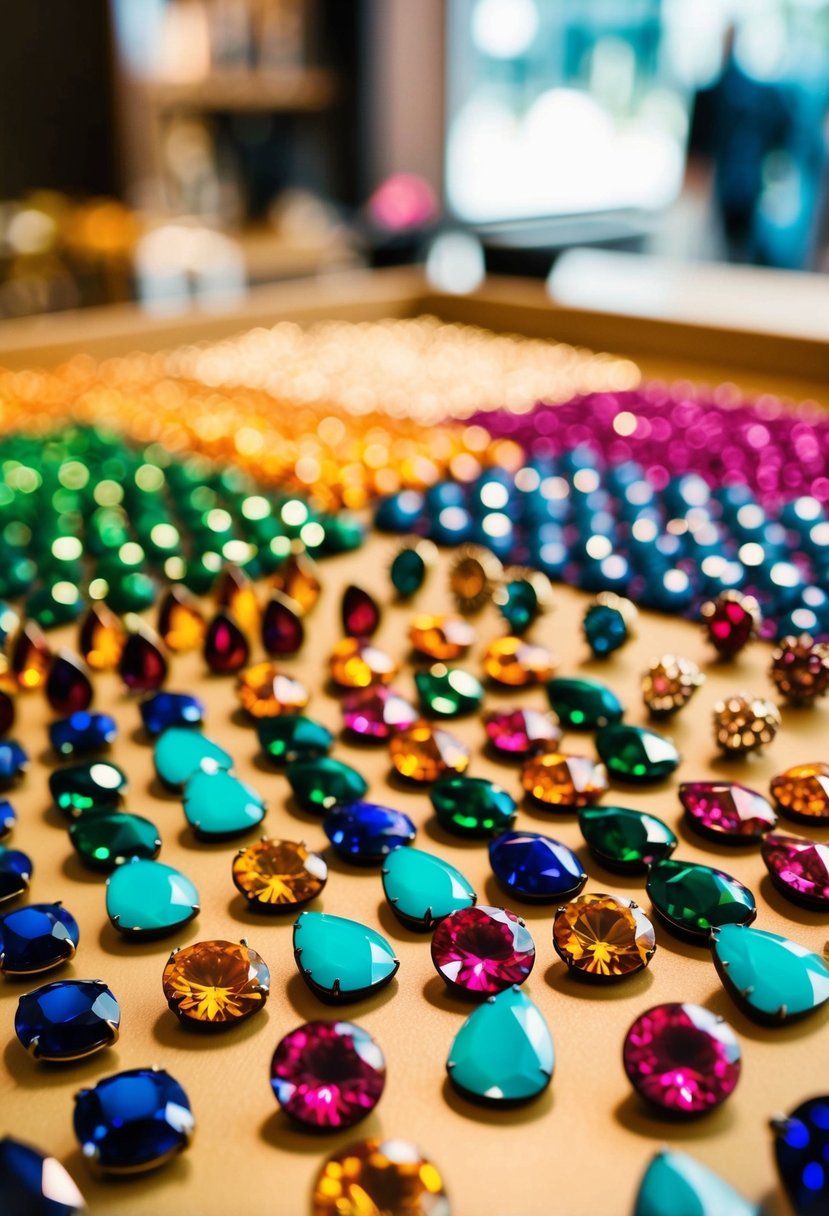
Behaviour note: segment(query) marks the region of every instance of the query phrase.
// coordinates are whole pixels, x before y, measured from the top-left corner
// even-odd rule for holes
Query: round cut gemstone
[[[318,567],[303,549],[298,548],[287,556],[272,576],[270,585],[299,605],[303,615],[309,614],[318,601],[323,586],[318,576]]]
[[[400,731],[390,739],[389,752],[393,767],[399,775],[408,780],[420,783],[432,782],[445,773],[452,772],[461,774],[467,769],[470,759],[470,749],[449,732],[423,721],[419,721]]]
[[[553,945],[574,976],[604,981],[622,979],[637,973],[648,965],[656,949],[656,940],[653,925],[633,901],[618,895],[586,894],[559,908],[553,923]]]
[[[70,1175],[56,1158],[47,1156],[29,1145],[5,1135],[0,1141],[0,1204],[8,1216],[84,1216],[87,1210],[85,1201]]]
[[[561,731],[553,715],[529,709],[492,710],[484,715],[484,725],[489,746],[499,756],[524,758],[534,750],[554,750],[561,738]]]
[[[20,1042],[37,1060],[66,1061],[83,1058],[111,1045],[117,1040],[121,1014],[117,1000],[103,981],[63,980],[44,985],[20,998],[15,1018],[15,1031]]]
[[[328,814],[324,822],[324,830],[338,855],[355,864],[373,864],[381,862],[391,851],[412,843],[416,834],[416,829],[410,818],[403,813],[380,805],[364,802],[353,802],[348,805],[336,808]]]
[[[339,688],[354,689],[366,688],[376,684],[389,684],[398,673],[398,666],[391,656],[366,639],[346,637],[336,644],[331,654],[330,663],[330,672],[332,680]]]
[[[216,674],[228,674],[240,671],[248,663],[250,655],[250,646],[247,638],[233,616],[225,611],[219,611],[210,621],[205,634],[203,646],[203,657],[210,671]]]
[[[79,651],[89,666],[95,670],[113,670],[117,668],[126,639],[126,632],[118,616],[104,602],[92,601],[80,625],[78,644]]]
[[[301,616],[301,610],[298,604],[276,590],[267,604],[262,618],[261,631],[263,648],[269,655],[282,657],[296,654],[304,644],[305,631]]]
[[[735,590],[728,590],[721,593],[716,600],[703,604],[701,614],[708,638],[719,654],[725,658],[732,658],[756,635],[761,623],[759,607],[756,600]]]
[[[483,657],[483,668],[487,677],[495,683],[505,687],[524,687],[542,683],[551,677],[556,665],[555,657],[546,647],[530,643],[519,637],[508,635],[496,639],[489,644]]]
[[[115,720],[107,714],[78,711],[49,725],[49,739],[53,750],[62,757],[70,757],[78,754],[100,750],[109,746],[117,736],[117,726]]]
[[[795,822],[824,824],[829,822],[829,763],[820,762],[793,766],[771,779],[771,793],[782,815]]]
[[[829,844],[821,844],[805,838],[771,833],[762,842],[761,855],[774,885],[784,896],[793,902],[817,910],[829,910]]]
[[[88,709],[92,702],[94,693],[91,681],[83,663],[68,652],[62,650],[54,658],[49,670],[44,689],[47,701],[55,712],[65,715]]]
[[[382,1141],[375,1136],[350,1145],[329,1157],[323,1165],[314,1184],[311,1202],[311,1216],[360,1216],[364,1214],[399,1213],[409,1216],[450,1216],[450,1209],[441,1174],[433,1163],[425,1158],[417,1147],[400,1139]]]
[[[205,839],[219,839],[232,837],[247,832],[261,824],[266,812],[264,800],[258,792],[231,774],[222,770],[210,771],[203,769],[194,773],[187,781],[183,796],[183,805],[186,819],[197,835]]]
[[[535,960],[535,947],[531,936],[523,921],[509,910],[479,904],[453,912],[444,918],[436,928],[431,942],[431,957],[437,970],[449,987],[466,995],[493,995],[515,985],[521,985],[530,974]]]
[[[685,810],[687,823],[702,836],[725,843],[744,844],[756,842],[776,825],[776,817],[768,801],[760,794],[740,784],[731,782],[697,782],[680,784],[679,799]]]
[[[621,720],[624,711],[620,701],[610,688],[595,680],[558,677],[548,681],[546,688],[551,707],[559,719],[563,729],[592,731]]]
[[[124,684],[130,692],[146,692],[155,691],[165,682],[168,672],[168,663],[154,637],[139,620],[138,626],[127,635],[118,663],[118,672]]]
[[[459,835],[478,836],[488,836],[505,831],[513,824],[517,811],[516,802],[508,792],[490,780],[462,775],[444,775],[433,787],[429,795],[439,823],[448,830]]]
[[[452,660],[463,656],[476,641],[476,632],[473,626],[462,617],[455,615],[433,615],[424,613],[415,616],[409,628],[409,637],[413,650],[419,654],[438,661]]]
[[[357,770],[341,761],[331,757],[321,757],[316,759],[295,761],[287,767],[286,776],[299,806],[306,811],[321,814],[339,805],[355,802],[363,798],[368,789],[368,782]]]
[[[51,773],[49,777],[49,789],[55,804],[68,818],[75,818],[93,810],[113,809],[120,805],[123,794],[127,787],[126,774],[117,766],[107,761],[98,760],[64,767]]]
[[[136,1068],[118,1073],[99,1081],[93,1089],[83,1089],[75,1096],[74,1129],[84,1156],[96,1170],[104,1174],[131,1174],[156,1168],[187,1147],[192,1137],[195,1125],[188,1097],[178,1082],[163,1069]]]
[[[829,969],[819,956],[785,937],[740,925],[726,925],[712,931],[711,944],[715,965],[726,990],[738,1006],[749,1016],[762,1023],[777,1024],[809,1013],[821,1007],[829,998]]]
[[[775,1154],[778,1171],[785,1190],[797,1216],[823,1216],[829,1206],[829,1094],[804,1101],[787,1116],[771,1121],[775,1135]]]
[[[715,927],[727,924],[749,924],[756,918],[756,905],[752,892],[736,879],[721,871],[701,864],[668,859],[659,862],[649,870],[646,887],[655,912],[665,925],[678,936],[687,940],[707,944],[710,932]]]
[[[298,969],[311,990],[322,1000],[332,1003],[342,1003],[359,1000],[389,983],[400,966],[388,941],[376,931],[356,921],[319,912],[305,911],[300,914],[294,926],[293,937],[294,956]]]
[[[75,917],[59,904],[31,904],[8,912],[0,918],[0,971],[8,975],[25,975],[41,973],[61,965],[74,957],[79,940],[79,928]]]
[[[0,849],[0,905],[11,902],[27,892],[33,869],[32,860],[22,851],[11,849]]]
[[[197,731],[183,727],[170,727],[156,741],[153,754],[156,773],[162,783],[169,789],[180,790],[192,775],[200,771],[213,772],[230,769],[233,763],[232,757],[220,746]]]
[[[284,1037],[277,1046],[271,1062],[271,1082],[277,1101],[286,1114],[303,1125],[320,1131],[335,1131],[352,1126],[372,1112],[379,1101],[385,1085],[385,1061],[379,1045],[365,1030],[352,1023],[341,1021],[313,1021],[299,1026]]]
[[[678,767],[680,760],[679,752],[669,738],[643,727],[618,723],[602,727],[596,735],[596,747],[610,774],[621,780],[642,784],[658,782],[666,778]]]
[[[552,1037],[540,1009],[517,987],[512,987],[489,998],[471,1013],[453,1041],[447,1062],[449,1080],[465,1097],[491,1104],[507,1104],[531,1100],[543,1092],[552,1078],[555,1057]]]
[[[382,741],[390,738],[397,732],[415,724],[419,715],[414,705],[388,687],[377,685],[347,695],[342,699],[343,724],[351,734],[364,741]]]
[[[268,996],[270,979],[269,971],[260,955],[243,942],[237,943],[221,940],[212,940],[199,943],[174,951],[166,964],[162,977],[162,990],[170,1008],[183,1022],[210,1027],[225,1026],[236,1023],[258,1012],[263,1008]]]
[[[384,860],[382,874],[384,892],[392,909],[405,926],[418,930],[431,930],[441,920],[452,912],[473,906],[477,897],[474,889],[465,877],[453,866],[442,858],[415,848],[399,848],[391,852]]]
[[[521,774],[522,786],[536,801],[544,805],[567,810],[580,808],[594,804],[607,790],[607,777],[604,765],[596,763],[586,757],[556,752],[545,752],[531,757],[524,763]]]
[[[160,603],[158,617],[158,632],[165,645],[172,651],[177,653],[196,650],[203,644],[206,628],[206,621],[198,605],[185,588],[179,585],[172,585]]]
[[[107,880],[106,891],[106,907],[108,916],[115,927],[127,937],[160,936],[180,928],[199,913],[199,899],[196,887],[187,877],[174,868],[153,860],[133,859],[117,867]]]
[[[334,744],[334,737],[330,730],[321,723],[299,714],[286,714],[258,721],[256,727],[257,735],[262,752],[273,764],[281,766],[298,761],[315,760],[328,754]]]
[[[675,1216],[679,1213],[692,1213],[699,1216],[760,1216],[760,1208],[744,1198],[715,1173],[685,1153],[663,1150],[654,1156],[643,1177],[637,1194],[634,1216]]]
[[[343,632],[348,636],[356,638],[367,638],[372,636],[379,626],[381,615],[379,605],[368,592],[354,584],[348,584],[343,592],[340,607],[340,615]]]
[[[134,857],[152,860],[157,856],[162,843],[157,826],[147,819],[136,815],[114,811],[99,811],[84,815],[70,825],[69,832],[70,841],[85,865],[94,870],[111,870],[121,863]]]
[[[156,736],[172,727],[197,726],[203,722],[205,711],[203,703],[197,698],[189,694],[166,692],[157,692],[141,702],[139,708],[144,726],[148,734]]]
[[[290,911],[309,902],[320,894],[327,882],[328,868],[322,856],[308,850],[304,844],[266,838],[239,852],[233,860],[232,875],[234,885],[247,900],[253,910],[268,912]]]
[[[563,843],[538,833],[513,831],[503,834],[489,844],[489,859],[492,870],[499,883],[512,895],[520,900],[544,902],[560,902],[572,899],[582,890],[587,878],[579,858]]]
[[[458,552],[450,568],[449,579],[450,590],[460,611],[464,613],[473,613],[479,611],[491,598],[496,585],[502,576],[502,566],[498,557],[492,552],[482,546],[469,544],[462,547]]]
[[[273,663],[263,662],[252,666],[241,672],[237,685],[237,694],[242,707],[251,717],[257,720],[272,718],[287,714],[294,714],[305,708],[309,700],[309,694],[302,682],[279,671]]]
[[[628,1078],[640,1096],[663,1111],[682,1116],[700,1115],[716,1108],[734,1091],[740,1076],[741,1054],[737,1039],[731,1027],[716,1015],[699,1006],[686,1003],[668,1003],[655,1006],[638,1017],[627,1033],[623,1047],[623,1063]]]
[[[7,786],[15,782],[28,768],[29,758],[28,754],[22,746],[13,740],[0,740],[0,786]]]
[[[596,603],[588,607],[583,620],[584,634],[593,655],[597,658],[604,658],[622,647],[629,638],[628,624],[622,611],[611,603]]]
[[[427,670],[415,673],[415,683],[422,709],[438,717],[451,718],[471,713],[477,710],[483,702],[484,690],[477,678],[470,673],[458,668],[449,668],[440,662]]]
[[[593,857],[605,868],[623,873],[641,873],[651,865],[670,856],[678,843],[676,835],[664,822],[656,817],[631,808],[603,806],[583,809],[579,812],[579,827]]]

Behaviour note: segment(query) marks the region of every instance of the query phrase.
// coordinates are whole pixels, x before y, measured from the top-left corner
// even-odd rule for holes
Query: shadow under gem
[[[333,1002],[323,1001],[312,992],[298,972],[289,978],[284,990],[285,995],[296,1012],[306,1021],[337,1018],[350,1021],[358,1021],[360,1013],[368,1008],[375,1009],[380,1008],[393,998],[397,991],[398,985],[396,977],[378,991],[369,992],[366,996],[356,1000],[344,1002]]]
[[[539,1097],[519,1104],[500,1103],[488,1105],[463,1097],[446,1076],[442,1089],[443,1099],[452,1111],[471,1121],[495,1126],[511,1125],[519,1125],[539,1120],[547,1116],[553,1108],[554,1100],[552,1088],[549,1084]]]
[[[375,1114],[360,1122],[356,1129],[352,1126],[332,1135],[331,1129],[322,1128],[318,1131],[302,1128],[280,1110],[276,1110],[260,1124],[259,1133],[262,1140],[272,1147],[284,1151],[312,1154],[318,1157],[335,1153],[344,1146],[364,1137],[383,1138],[383,1130],[379,1120]]]
[[[614,1118],[626,1130],[661,1144],[667,1140],[676,1141],[691,1141],[721,1137],[734,1126],[736,1116],[728,1101],[714,1110],[692,1118],[678,1114],[674,1115],[655,1106],[652,1111],[638,1094],[632,1093],[616,1105],[613,1111]]]
[[[257,1033],[266,1031],[268,1020],[268,1008],[266,1003],[260,1010],[237,1023],[208,1024],[203,1026],[181,1020],[167,1007],[160,1013],[152,1027],[153,1038],[164,1048],[188,1051],[211,1051],[233,1046],[250,1038]]]
[[[653,983],[653,976],[649,967],[642,970],[627,978],[608,981],[582,979],[571,973],[564,962],[550,964],[544,974],[544,981],[551,989],[564,995],[596,1001],[606,1001],[643,996]]]
[[[119,1068],[119,1054],[116,1047],[103,1049],[82,1060],[61,1062],[37,1061],[30,1056],[15,1035],[9,1041],[4,1050],[3,1057],[7,1073],[14,1078],[15,1085],[26,1089],[39,1090],[61,1087],[71,1083],[76,1091],[94,1083],[103,1074],[116,1073]]]

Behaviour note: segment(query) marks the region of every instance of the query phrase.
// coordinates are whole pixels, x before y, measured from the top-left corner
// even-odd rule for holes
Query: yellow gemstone
[[[332,652],[330,660],[331,679],[341,688],[364,688],[376,684],[388,684],[398,672],[398,665],[389,655],[367,640],[347,637],[337,643]]]
[[[829,763],[817,762],[793,766],[771,779],[771,792],[780,810],[794,818],[805,820],[829,821]]]
[[[522,787],[542,804],[569,809],[582,808],[594,804],[608,788],[606,769],[603,764],[596,763],[586,757],[571,755],[559,752],[549,752],[530,757],[524,764],[521,775]]]
[[[262,1009],[269,993],[269,971],[260,955],[246,944],[215,940],[195,944],[172,953],[162,975],[162,987],[170,1008],[183,1020],[204,1024],[217,1025],[240,1021]]]
[[[158,631],[166,646],[174,652],[184,652],[201,648],[203,644],[207,626],[204,616],[196,603],[183,588],[175,586],[170,589],[159,607]]]
[[[320,594],[322,585],[317,573],[316,563],[301,549],[294,549],[271,577],[271,585],[297,603],[304,614],[309,613],[316,604]]]
[[[103,602],[92,602],[81,623],[79,633],[79,650],[89,666],[96,670],[116,670],[126,641],[126,631],[119,617]]]
[[[300,681],[279,671],[275,664],[265,661],[247,668],[240,673],[237,685],[237,692],[242,708],[256,719],[275,717],[285,714],[297,713],[305,707],[309,700],[308,690]]]
[[[258,908],[288,910],[308,902],[320,894],[327,880],[327,865],[321,856],[308,850],[304,844],[288,841],[264,839],[238,853],[232,864],[232,875],[234,884],[250,903]]]
[[[543,682],[551,678],[555,670],[556,662],[552,653],[545,647],[529,643],[518,637],[507,635],[496,639],[488,646],[483,659],[484,672],[492,681],[510,687],[522,687]]]
[[[311,1205],[311,1216],[450,1216],[450,1207],[440,1172],[416,1147],[400,1139],[382,1142],[377,1138],[369,1138],[339,1150],[325,1161],[314,1184]]]
[[[436,660],[447,660],[462,657],[474,643],[477,637],[474,628],[460,616],[419,614],[412,621],[409,631],[409,638],[413,648],[420,653]]]
[[[648,965],[656,949],[654,926],[637,905],[625,897],[602,894],[584,894],[559,909],[554,920],[553,939],[555,949],[572,971],[582,975],[599,978],[621,978],[639,971]]]
[[[461,774],[467,769],[470,759],[470,749],[449,732],[424,721],[420,721],[393,736],[389,745],[390,756],[394,769],[406,779],[424,783],[433,781],[447,772]]]
[[[255,636],[259,628],[261,616],[261,609],[255,589],[249,577],[237,566],[230,564],[224,568],[218,579],[214,589],[214,598],[218,607],[230,613],[243,632],[249,636]]]
[[[452,565],[449,575],[449,587],[460,610],[465,613],[478,611],[491,599],[494,588],[502,574],[502,563],[491,551],[480,546],[467,545],[460,550]]]

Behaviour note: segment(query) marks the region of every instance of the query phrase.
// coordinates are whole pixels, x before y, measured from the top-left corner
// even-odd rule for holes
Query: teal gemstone
[[[515,985],[490,998],[470,1015],[456,1036],[450,1049],[447,1070],[452,1084],[466,1097],[495,1104],[526,1101],[539,1095],[550,1082],[554,1067],[554,1049],[551,1035],[539,1008]]]
[[[607,806],[585,808],[579,812],[579,827],[592,855],[603,867],[623,873],[642,873],[651,865],[670,856],[678,843],[674,832],[659,818],[631,808]]]
[[[172,789],[180,789],[197,771],[213,772],[230,769],[233,763],[232,757],[221,747],[197,731],[189,728],[170,727],[156,741],[154,749],[154,761],[157,775],[164,785]]]
[[[597,752],[612,776],[631,783],[646,784],[662,781],[675,771],[680,762],[680,755],[672,740],[648,728],[619,723],[601,727],[596,736]]]
[[[758,1022],[775,1024],[805,1015],[821,1007],[829,998],[829,969],[819,955],[782,936],[736,924],[729,924],[712,930],[711,945],[715,965],[726,990],[744,1012]]]
[[[751,891],[736,879],[725,873],[702,864],[668,859],[656,863],[649,871],[646,888],[656,913],[667,927],[679,937],[706,945],[711,929],[729,924],[749,924],[756,918],[756,903]]]
[[[150,821],[137,815],[120,812],[89,812],[73,823],[69,829],[70,840],[83,863],[91,869],[110,870],[131,857],[150,859],[156,858],[161,846],[161,838],[157,826]]]
[[[323,814],[333,807],[362,800],[368,789],[368,783],[357,770],[341,761],[328,757],[323,757],[316,759],[296,761],[288,766],[286,775],[298,804],[306,811]]]
[[[309,911],[301,913],[294,926],[293,937],[294,954],[298,969],[311,990],[322,1000],[332,1003],[344,1003],[359,1000],[388,984],[397,972],[399,964],[388,941],[374,929],[352,920],[319,912]]]
[[[635,1202],[634,1216],[759,1216],[760,1208],[744,1198],[719,1176],[689,1155],[682,1152],[663,1150],[655,1155],[643,1176]]]
[[[114,926],[127,937],[150,936],[161,936],[176,930],[194,918],[199,913],[199,898],[197,889],[190,879],[174,868],[153,860],[133,859],[117,867],[106,882],[106,905],[107,913]]]
[[[507,791],[488,779],[463,775],[448,775],[439,779],[430,790],[429,795],[439,822],[446,829],[460,835],[477,836],[491,836],[505,832],[513,825],[517,811],[516,801]]]
[[[365,525],[358,517],[342,512],[336,515],[321,514],[318,521],[323,530],[323,535],[318,547],[323,554],[334,554],[353,551],[361,546],[365,539]]]
[[[140,612],[151,606],[155,601],[157,589],[153,580],[146,574],[135,571],[117,573],[109,580],[109,588],[106,599],[108,605],[115,613]]]
[[[546,688],[551,707],[557,715],[563,728],[574,730],[595,730],[621,720],[624,710],[617,696],[609,687],[597,681],[587,679],[558,677],[548,681]]]
[[[540,606],[537,593],[529,579],[516,578],[506,582],[497,589],[494,598],[500,613],[508,625],[513,634],[522,635],[539,616]]]
[[[274,718],[264,719],[257,723],[257,735],[263,754],[274,764],[281,766],[295,762],[317,759],[328,754],[334,744],[334,737],[331,731],[321,723],[301,715],[283,714]]]
[[[398,552],[392,562],[390,570],[390,579],[395,590],[401,598],[409,598],[419,591],[425,580],[428,570],[428,560],[421,549],[422,541],[404,547]]]
[[[410,928],[429,931],[442,919],[454,911],[473,906],[477,898],[475,890],[466,878],[453,866],[441,858],[421,850],[409,847],[395,849],[384,859],[382,873],[384,892],[391,907],[403,924]]]
[[[95,760],[71,765],[53,771],[49,777],[49,788],[55,804],[67,817],[74,818],[94,810],[113,809],[121,804],[123,794],[127,787],[127,775],[117,766],[108,761]]]
[[[184,789],[183,802],[185,815],[189,824],[200,837],[207,839],[218,839],[231,837],[242,834],[258,826],[264,818],[266,806],[258,792],[224,770],[209,771],[203,769],[194,773],[188,780]]]
[[[415,673],[415,682],[422,709],[440,718],[452,718],[475,712],[484,700],[484,690],[479,680],[470,673],[458,668],[451,668],[439,663],[427,670]]]
[[[27,617],[34,620],[44,629],[48,630],[76,620],[84,610],[85,602],[77,587],[64,579],[54,584],[37,589],[27,598],[25,611]]]

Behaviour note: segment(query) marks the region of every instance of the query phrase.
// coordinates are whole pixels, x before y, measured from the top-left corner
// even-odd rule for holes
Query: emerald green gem
[[[650,729],[621,723],[601,727],[596,736],[597,752],[611,775],[626,781],[642,784],[657,782],[666,779],[679,765],[680,755],[672,740]]]
[[[451,1082],[466,1096],[476,1100],[494,1103],[526,1101],[539,1095],[550,1082],[554,1067],[554,1050],[552,1038],[541,1011],[517,986],[489,998],[469,1016],[454,1039],[449,1054],[447,1069]]]
[[[44,629],[52,629],[76,620],[84,609],[84,602],[77,587],[69,581],[61,580],[49,586],[43,587],[33,592],[27,599],[25,609],[26,616],[34,620]]]
[[[517,811],[516,801],[507,791],[488,779],[463,775],[450,775],[440,778],[428,793],[440,824],[446,829],[459,834],[473,836],[489,836],[507,831],[513,824]]]
[[[711,946],[716,967],[726,991],[747,1014],[758,1021],[776,1023],[805,1015],[821,1007],[829,998],[829,969],[819,955],[782,936],[737,924],[728,924],[712,931]]]
[[[285,714],[269,719],[264,719],[257,723],[257,734],[262,751],[272,763],[279,765],[314,759],[325,756],[334,744],[334,735],[322,724],[305,716]]]
[[[105,601],[113,611],[119,614],[130,612],[140,612],[153,604],[156,596],[156,585],[150,577],[142,573],[133,571],[107,579],[109,586]]]
[[[363,544],[365,537],[365,527],[360,519],[347,513],[343,512],[335,516],[323,514],[318,517],[318,522],[323,529],[323,536],[317,546],[322,554],[335,554],[356,550]],[[315,548],[306,539],[306,547]]]
[[[212,771],[201,769],[188,778],[183,797],[184,812],[189,824],[199,836],[209,839],[226,838],[244,833],[258,826],[263,820],[265,813],[265,804],[258,792],[229,773],[221,770]]]
[[[429,931],[442,919],[454,911],[473,906],[476,902],[476,892],[467,879],[453,866],[441,858],[421,850],[409,847],[395,849],[384,859],[382,873],[383,888],[387,899],[398,918],[409,928]]]
[[[746,1200],[726,1182],[707,1167],[684,1152],[664,1150],[655,1155],[643,1176],[635,1202],[634,1216],[759,1216],[760,1208]]]
[[[725,873],[701,864],[668,859],[659,862],[650,869],[646,885],[647,892],[659,917],[676,935],[692,941],[707,943],[711,929],[728,924],[749,924],[756,918],[756,906],[753,894],[742,883]]]
[[[442,664],[435,664],[427,671],[415,673],[415,684],[423,710],[444,718],[452,718],[475,712],[484,700],[484,690],[479,680],[471,674],[459,668],[449,668]]]
[[[190,777],[200,770],[211,772],[230,769],[233,764],[232,757],[222,748],[196,730],[179,727],[169,727],[157,740],[154,747],[154,762],[157,775],[165,786],[174,789],[182,788]]]
[[[211,553],[185,560],[181,576],[181,580],[186,587],[195,594],[204,595],[209,592],[216,580],[221,563],[217,555]]]
[[[294,761],[287,767],[286,775],[298,804],[305,810],[316,813],[323,813],[335,806],[362,800],[368,789],[368,783],[358,771],[341,761],[327,756],[315,759]]]
[[[67,766],[53,771],[49,777],[49,788],[55,805],[70,818],[75,818],[91,811],[113,809],[120,805],[127,783],[126,773],[109,761],[96,760]]]
[[[106,905],[107,913],[114,926],[126,936],[159,936],[175,930],[192,920],[199,913],[199,896],[196,888],[190,879],[174,868],[156,861],[135,858],[117,867],[106,881]]]
[[[602,865],[611,870],[633,873],[641,872],[654,863],[670,856],[677,845],[677,837],[665,823],[656,817],[631,808],[608,806],[585,808],[579,812],[579,826],[592,855]]]
[[[496,592],[496,602],[500,613],[509,626],[513,634],[523,634],[535,620],[539,614],[538,597],[534,588],[527,579],[517,578],[507,582]]]
[[[399,964],[388,941],[374,929],[352,920],[319,912],[309,911],[300,914],[294,926],[293,941],[295,960],[303,978],[314,993],[324,1001],[341,1003],[360,999],[388,984],[398,970]]]
[[[7,599],[13,599],[28,591],[37,577],[37,567],[34,561],[25,556],[11,557],[6,555],[3,559],[3,568],[0,577],[0,597]]]
[[[547,682],[547,694],[551,707],[559,718],[563,728],[575,730],[595,730],[621,720],[624,711],[621,703],[614,692],[604,684],[594,680],[575,678],[555,678]]]
[[[390,577],[393,587],[401,598],[411,598],[422,586],[425,580],[427,572],[427,563],[415,546],[402,548],[393,559],[390,570]]]
[[[72,824],[69,829],[70,840],[84,864],[93,869],[110,870],[127,859],[136,857],[150,860],[156,857],[162,844],[157,826],[143,817],[121,812],[90,812]]]

